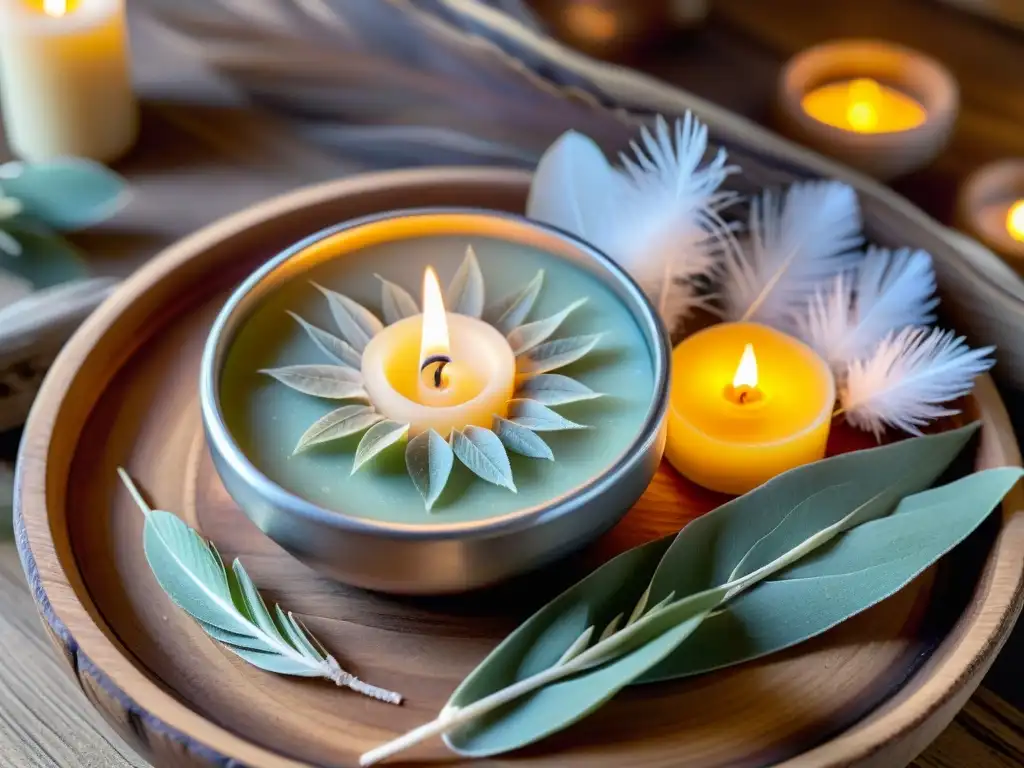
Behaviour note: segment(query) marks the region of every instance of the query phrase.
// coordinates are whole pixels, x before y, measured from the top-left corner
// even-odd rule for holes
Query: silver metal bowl
[[[346,222],[321,231],[285,250],[256,271],[235,291],[215,321],[205,348],[200,371],[200,400],[205,432],[215,466],[228,492],[246,514],[265,534],[306,564],[345,583],[369,589],[400,594],[436,594],[460,592],[487,586],[543,566],[586,545],[617,522],[633,506],[650,482],[660,462],[665,443],[670,351],[667,333],[652,306],[626,272],[601,252],[565,233],[512,214],[470,209],[445,208],[395,211]],[[240,449],[226,426],[220,403],[220,377],[231,343],[249,316],[270,292],[303,272],[303,260],[312,260],[313,246],[341,232],[386,218],[455,213],[493,220],[496,238],[524,242],[576,263],[603,281],[627,306],[641,330],[652,358],[655,388],[641,432],[615,463],[586,485],[548,504],[476,522],[422,526],[374,521],[351,516],[319,506],[284,489],[264,475]]]

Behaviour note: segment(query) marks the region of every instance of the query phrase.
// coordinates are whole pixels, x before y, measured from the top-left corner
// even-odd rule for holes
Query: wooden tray
[[[233,504],[217,480],[202,438],[196,391],[200,351],[212,319],[234,283],[281,247],[329,223],[379,210],[416,205],[474,205],[521,211],[530,177],[519,171],[436,169],[365,176],[296,192],[228,219],[176,245],[131,278],[81,329],[58,358],[30,417],[20,459],[16,522],[23,561],[51,635],[90,699],[129,741],[158,765],[352,766],[360,752],[433,717],[460,679],[523,617],[604,557],[680,526],[721,499],[686,483],[667,466],[625,521],[585,553],[544,573],[484,594],[437,600],[402,600],[371,595],[320,578],[262,536]],[[482,765],[600,766],[894,766],[908,762],[948,723],[979,682],[1010,630],[1021,605],[1024,535],[1021,492],[1017,488],[987,524],[932,571],[883,604],[810,643],[768,659],[687,681],[630,689],[583,723],[514,757],[484,761]],[[364,678],[407,694],[406,706],[392,708],[319,682],[278,677],[253,669],[213,643],[161,593],[143,559],[141,516],[118,485],[113,469],[123,463],[158,506],[180,513],[215,541],[226,557],[240,556],[264,593],[300,614],[344,665]],[[1015,438],[993,384],[986,376],[967,408],[985,422],[975,459],[978,467],[1020,463]],[[409,754],[408,760],[459,763],[437,742]]]

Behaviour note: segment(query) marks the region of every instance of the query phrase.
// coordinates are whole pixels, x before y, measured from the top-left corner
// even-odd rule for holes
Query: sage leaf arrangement
[[[192,617],[207,634],[245,661],[265,671],[300,677],[321,677],[366,696],[395,705],[403,702],[400,694],[368,684],[345,671],[293,614],[276,605],[272,614],[240,561],[236,559],[228,571],[217,549],[172,513],[151,508],[125,470],[117,468],[123,483],[144,515],[144,548],[147,561],[160,586],[173,602]]]
[[[1024,473],[1020,468],[990,469],[926,491],[964,447],[978,426],[968,427],[838,456],[791,470],[690,523],[677,534],[639,546],[611,560],[537,612],[505,640],[461,683],[437,719],[363,756],[360,764],[371,765],[430,737],[441,736],[453,751],[472,758],[496,755],[532,744],[582,719],[628,685],[674,679],[747,661],[810,639],[897,592],[973,531]]]

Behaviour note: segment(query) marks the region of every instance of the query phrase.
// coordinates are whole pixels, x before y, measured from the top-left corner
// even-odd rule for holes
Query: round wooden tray
[[[196,390],[200,353],[209,325],[233,284],[281,247],[330,223],[380,210],[417,205],[473,205],[521,211],[530,177],[515,171],[435,169],[360,177],[296,192],[239,214],[176,245],[131,278],[81,329],[57,360],[37,400],[22,444],[16,500],[19,547],[41,611],[57,645],[90,699],[156,765],[352,766],[361,752],[433,717],[456,685],[509,630],[558,590],[610,555],[681,526],[722,499],[684,481],[666,465],[634,511],[595,546],[564,564],[484,594],[432,600],[394,599],[361,592],[319,577],[262,536],[233,504],[213,471],[202,436]],[[909,588],[825,636],[768,659],[686,681],[630,689],[583,723],[512,758],[485,761],[485,765],[600,766],[786,766],[895,765],[906,763],[947,724],[978,683],[1009,631],[1021,604],[1024,557],[1024,515],[1010,515],[1024,500],[1018,488],[982,529]],[[143,558],[141,515],[117,483],[115,466],[125,465],[157,506],[178,512],[218,544],[225,557],[240,556],[267,597],[300,614],[346,667],[367,680],[405,693],[408,703],[396,709],[320,682],[280,677],[251,668],[214,643],[160,591]],[[967,409],[985,421],[975,459],[978,467],[1020,463],[1015,439],[991,380],[982,378]],[[459,762],[436,741],[408,754],[409,761]]]

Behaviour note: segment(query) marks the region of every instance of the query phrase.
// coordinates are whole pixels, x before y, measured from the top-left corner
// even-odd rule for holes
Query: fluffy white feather
[[[796,319],[796,331],[799,337],[815,348],[837,369],[853,360],[865,358],[890,333],[907,327],[927,325],[936,318],[933,312],[939,301],[934,295],[936,284],[930,256],[922,250],[899,249],[895,252],[871,247],[855,271],[837,274],[827,286],[818,289],[806,308]]]
[[[723,293],[726,317],[735,320],[753,320],[785,328],[791,326],[794,318],[824,281],[855,264],[860,255],[855,250],[861,241],[861,219],[855,191],[847,185],[831,181],[798,183],[791,186],[782,198],[768,190],[752,201],[749,222],[749,242],[746,249],[732,252],[727,260]]]
[[[848,422],[855,427],[881,435],[887,425],[915,435],[921,434],[920,429],[932,420],[959,412],[943,405],[970,392],[975,377],[989,369],[994,361],[991,356],[994,346],[970,350],[963,337],[935,328],[907,328],[886,337],[869,358],[850,363],[841,396],[841,404]]]

